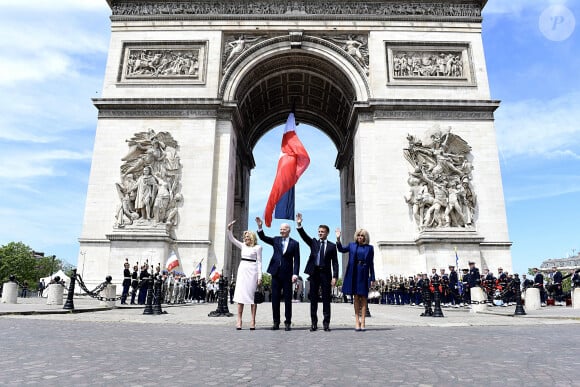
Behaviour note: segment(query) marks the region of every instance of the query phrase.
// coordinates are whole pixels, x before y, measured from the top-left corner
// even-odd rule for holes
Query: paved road
[[[339,325],[330,332],[309,332],[306,326],[296,326],[292,332],[270,331],[266,325],[255,331],[235,331],[230,323],[204,324],[163,323],[141,324],[108,320],[92,321],[88,318],[92,313],[81,313],[87,320],[81,321],[63,318],[0,317],[0,341],[2,348],[0,359],[0,385],[23,385],[34,384],[67,386],[98,385],[160,386],[223,385],[288,386],[350,386],[354,385],[377,386],[391,385],[410,386],[494,386],[571,386],[580,384],[580,331],[577,324],[480,326],[372,326],[365,332],[354,332],[350,327]]]

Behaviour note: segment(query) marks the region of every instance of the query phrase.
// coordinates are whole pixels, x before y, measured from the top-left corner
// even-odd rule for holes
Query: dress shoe
[[[279,323],[274,323],[271,329],[274,330],[279,330]]]
[[[324,331],[328,332],[332,330],[329,328],[329,324],[324,324]]]
[[[291,331],[291,324],[289,323],[285,323],[285,331]]]
[[[316,324],[312,324],[310,328],[311,333],[312,332],[317,331],[318,328]]]

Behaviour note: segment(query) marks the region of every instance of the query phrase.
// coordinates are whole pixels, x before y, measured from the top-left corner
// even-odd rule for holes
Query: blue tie
[[[320,245],[320,249],[318,262],[318,266],[324,266],[325,245],[325,242],[322,240],[321,239]]]

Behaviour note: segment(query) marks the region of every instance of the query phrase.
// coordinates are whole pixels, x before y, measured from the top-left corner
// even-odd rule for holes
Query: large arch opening
[[[312,46],[307,49],[282,49],[275,47],[256,53],[256,57],[247,59],[238,65],[237,73],[232,76],[224,97],[235,107],[233,124],[237,139],[236,182],[234,213],[236,218],[241,220],[237,230],[255,229],[254,216],[262,216],[263,208],[257,214],[250,211],[250,175],[256,164],[255,150],[260,139],[270,137],[269,133],[277,133],[274,128],[284,124],[290,111],[294,109],[298,127],[298,136],[307,140],[307,149],[314,160],[319,159],[314,154],[325,148],[333,149],[332,156],[326,154],[323,158],[331,158],[323,162],[328,168],[325,173],[331,170],[338,171],[335,197],[339,197],[338,202],[329,201],[328,207],[319,218],[304,219],[312,234],[319,223],[328,223],[333,235],[335,226],[341,226],[346,236],[353,233],[356,222],[352,142],[357,120],[355,105],[360,96],[361,81],[347,73],[350,65],[346,59],[335,53],[323,53],[320,48]],[[263,161],[271,171],[275,171],[280,148],[281,130],[277,131],[278,140],[268,138],[269,156]],[[307,191],[310,184],[316,184],[316,177],[305,173],[302,179]],[[231,250],[230,268],[238,267],[239,251]],[[267,199],[273,179],[262,183],[260,190]],[[315,142],[326,137],[330,142],[319,148]],[[279,227],[275,222],[268,235],[276,235]],[[296,211],[304,211],[300,207],[298,197]],[[332,212],[339,214],[338,218],[327,215]],[[305,250],[303,262],[308,258]],[[303,199],[308,200],[308,192]],[[356,69],[352,69],[353,74],[357,73]]]

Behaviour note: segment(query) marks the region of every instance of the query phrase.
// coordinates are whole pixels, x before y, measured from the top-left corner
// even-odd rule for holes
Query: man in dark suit
[[[295,240],[289,237],[291,230],[289,224],[283,223],[280,227],[280,236],[274,237],[273,238],[265,235],[262,229],[263,222],[260,217],[256,217],[256,221],[258,228],[258,235],[261,240],[273,247],[273,254],[268,267],[267,272],[272,275],[272,296],[273,330],[278,330],[280,323],[280,302],[281,296],[280,292],[283,291],[285,306],[285,319],[284,323],[286,332],[291,330],[292,307],[292,296],[293,292],[292,285],[297,280],[300,266],[300,254],[299,243]]]
[[[323,305],[323,325],[324,331],[330,331],[329,327],[331,315],[331,288],[335,286],[338,275],[338,262],[336,246],[334,243],[327,241],[329,230],[328,225],[320,225],[318,228],[318,238],[311,238],[302,227],[302,213],[296,215],[297,230],[304,242],[310,246],[310,254],[304,272],[310,276],[310,298],[311,326],[310,331],[316,331],[318,320],[317,313],[319,298],[319,291],[321,292]]]

